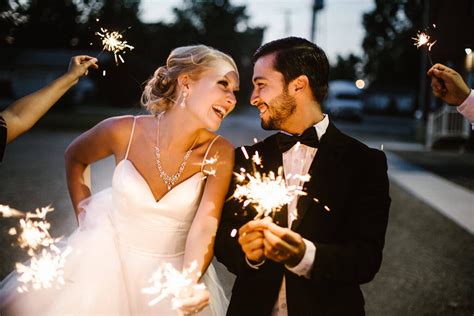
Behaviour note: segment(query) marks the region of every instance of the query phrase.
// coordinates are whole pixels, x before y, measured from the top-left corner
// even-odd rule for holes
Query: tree
[[[361,66],[362,66],[361,62],[361,58],[355,55],[351,54],[345,58],[339,55],[337,57],[337,61],[335,65],[331,65],[330,80],[349,80],[354,81],[363,77]]]
[[[148,33],[147,52],[149,59],[155,61],[156,66],[164,64],[167,56],[172,49],[179,46],[195,44],[206,44],[229,54],[234,58],[239,70],[241,82],[247,83],[251,82],[252,66],[251,57],[262,41],[264,28],[260,27],[253,28],[248,25],[248,17],[245,6],[233,6],[229,0],[185,0],[182,7],[174,8],[175,22],[168,24],[159,23],[147,26]],[[250,95],[250,85],[242,84],[238,97],[239,102],[248,103]]]
[[[379,0],[375,0],[375,9],[363,15],[363,23],[366,33],[363,43],[363,48],[366,55],[364,71],[369,76],[373,86],[381,86],[391,84],[418,87],[419,83],[420,53],[413,45],[412,37],[415,36],[418,30],[422,29],[422,1],[418,0],[409,1],[401,0],[393,0],[387,1]]]

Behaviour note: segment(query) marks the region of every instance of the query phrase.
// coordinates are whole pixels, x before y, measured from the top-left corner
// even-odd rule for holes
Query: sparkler
[[[9,206],[0,204],[0,214],[3,215],[1,216],[6,218],[9,217],[20,217],[24,216],[24,213],[15,209],[9,207]]]
[[[289,203],[298,196],[307,194],[303,191],[303,187],[299,185],[287,185],[283,172],[283,167],[278,168],[276,175],[272,170],[267,174],[256,171],[255,164],[262,165],[262,160],[257,151],[252,158],[253,165],[254,169],[254,173],[247,173],[245,169],[241,169],[241,173],[234,173],[238,182],[243,184],[237,184],[232,197],[243,203],[243,208],[251,204],[256,208],[257,213],[254,219],[260,219],[281,210],[283,206]],[[304,181],[309,181],[310,175],[303,176],[299,175],[288,176],[293,177]],[[243,147],[244,156],[249,156]]]
[[[16,270],[19,275],[18,281],[23,284],[16,289],[19,293],[28,292],[30,287],[36,290],[47,288],[51,288],[54,284],[58,288],[65,284],[63,268],[67,257],[72,250],[69,246],[63,253],[57,247],[51,247],[50,251],[43,249],[40,255],[36,257],[32,257],[28,265],[25,265],[21,263],[16,263]]]
[[[94,33],[101,38],[102,43],[103,47],[103,51],[107,50],[113,53],[116,64],[117,66],[119,63],[119,61],[123,63],[125,62],[121,54],[124,54],[126,49],[132,50],[135,48],[130,45],[124,40],[122,40],[123,34],[116,31],[110,31],[104,28],[100,28],[100,32]]]
[[[430,36],[425,32],[418,31],[416,37],[412,38],[415,42],[414,44],[417,48],[418,49],[423,46],[427,46],[427,54],[431,65],[433,65],[433,63],[430,54],[431,49],[433,46],[437,41],[430,42]]]
[[[49,232],[51,225],[46,220],[46,215],[54,210],[49,206],[41,208],[37,208],[34,213],[30,212],[25,213],[14,209],[4,205],[0,205],[0,213],[5,217],[22,217],[19,221],[21,230],[20,234],[14,226],[7,231],[11,235],[18,235],[17,240],[19,247],[27,250],[27,254],[31,257],[30,261],[26,264],[20,263],[16,263],[16,270],[19,275],[18,279],[21,284],[17,289],[20,293],[28,291],[29,287],[35,290],[52,287],[54,284],[58,287],[64,284],[63,273],[63,269],[67,255],[72,251],[69,246],[63,253],[55,244],[62,238],[52,238]]]
[[[202,291],[207,289],[203,283],[194,283],[192,277],[197,269],[198,266],[197,261],[193,261],[188,269],[186,268],[181,272],[175,269],[171,263],[163,263],[152,276],[149,281],[153,285],[149,287],[141,290],[146,294],[158,295],[147,304],[151,306],[156,304],[167,297],[172,297],[172,309],[179,309],[182,305],[182,300],[191,297],[195,291]],[[199,272],[197,276],[201,276]]]
[[[216,176],[216,169],[212,167],[209,170],[205,169],[204,170],[204,166],[212,166],[217,164],[219,157],[217,153],[215,155],[210,158],[204,160],[202,164],[203,168],[203,172],[206,176]]]

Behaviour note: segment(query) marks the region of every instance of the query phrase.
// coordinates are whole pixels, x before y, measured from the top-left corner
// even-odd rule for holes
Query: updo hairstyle
[[[226,61],[238,72],[234,60],[228,55],[211,47],[203,45],[194,45],[175,48],[170,54],[165,65],[158,68],[153,75],[147,82],[142,95],[141,100],[142,105],[151,113],[156,115],[169,109],[177,102],[178,97],[177,93],[178,77],[183,74],[187,74],[191,80],[198,80],[202,72],[211,67],[213,62],[220,60]]]

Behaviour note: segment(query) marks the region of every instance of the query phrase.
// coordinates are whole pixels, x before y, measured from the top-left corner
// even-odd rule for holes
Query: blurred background
[[[63,153],[68,144],[78,135],[106,117],[125,114],[145,114],[138,104],[143,84],[166,59],[171,50],[178,46],[202,43],[215,47],[233,56],[240,70],[241,86],[236,109],[224,122],[219,132],[230,139],[236,146],[252,143],[254,137],[261,139],[269,134],[260,129],[257,112],[249,106],[254,51],[263,43],[286,36],[299,36],[314,41],[326,51],[331,66],[329,95],[322,107],[340,129],[368,145],[385,151],[389,161],[392,205],[382,269],[374,281],[363,287],[369,315],[472,315],[474,292],[474,136],[471,125],[454,108],[442,103],[432,95],[427,71],[432,63],[443,63],[457,70],[473,88],[474,40],[474,1],[470,0],[114,0],[0,0],[0,110],[19,98],[40,88],[64,73],[72,56],[82,54],[97,56],[101,68],[80,80],[38,124],[33,130],[8,146],[0,171],[0,202],[28,212],[51,203],[56,210],[51,216],[54,235],[69,234],[76,226],[65,183]],[[27,257],[13,245],[15,240],[6,233],[16,222],[5,218],[0,223],[0,278],[12,270],[15,262]],[[117,65],[111,52],[103,52],[100,38],[95,34],[101,27],[122,32],[125,40],[135,48],[123,55],[125,62]],[[109,186],[114,163],[109,159],[93,167],[93,184],[97,190]],[[413,39],[419,31],[426,31],[436,42],[428,56],[426,47],[416,48]],[[221,266],[220,272],[230,290],[232,279]]]

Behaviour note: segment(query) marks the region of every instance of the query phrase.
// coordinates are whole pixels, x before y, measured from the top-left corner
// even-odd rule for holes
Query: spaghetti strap
[[[136,118],[134,115],[133,119],[133,123],[131,132],[127,148],[126,154],[124,159],[127,160],[128,158],[128,156],[132,140],[134,132],[136,120]]]
[[[205,165],[205,162],[207,158],[207,156],[211,148],[214,143],[220,136],[221,135],[217,135],[211,142],[208,147],[205,153],[203,160],[201,164],[201,172],[203,172],[203,169]]]

